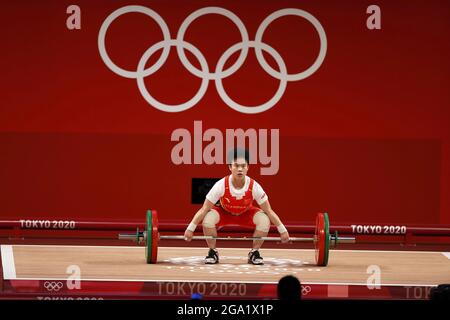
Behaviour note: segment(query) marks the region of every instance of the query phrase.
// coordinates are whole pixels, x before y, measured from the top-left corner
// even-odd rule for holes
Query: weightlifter
[[[210,236],[217,237],[217,228],[227,225],[236,225],[254,227],[253,237],[264,237],[268,234],[271,222],[277,227],[282,242],[285,243],[289,241],[289,234],[279,217],[272,209],[269,202],[268,197],[259,183],[247,176],[249,168],[249,155],[246,150],[234,149],[229,154],[227,160],[228,166],[231,174],[216,182],[207,195],[202,208],[195,214],[184,235],[186,241],[191,241],[194,232],[198,224],[202,223],[204,236]],[[264,240],[254,240],[252,248],[248,255],[248,263],[256,265],[261,265],[265,262],[259,252]],[[214,264],[219,262],[219,256],[216,246],[216,240],[208,239],[207,242],[209,248],[209,252],[205,259],[205,264]],[[255,199],[259,207],[252,205]]]

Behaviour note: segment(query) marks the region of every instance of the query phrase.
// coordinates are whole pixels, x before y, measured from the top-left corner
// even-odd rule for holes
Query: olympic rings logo
[[[301,286],[302,296],[305,296],[311,292],[312,290],[311,286],[306,285],[306,286],[301,285],[303,286]]]
[[[51,291],[57,292],[63,288],[63,284],[62,282],[46,281],[44,283],[44,289],[45,287],[48,291],[53,292]]]
[[[265,18],[258,28],[254,40],[250,40],[248,33],[243,23],[237,15],[230,11],[219,7],[206,7],[195,11],[184,20],[179,29],[176,39],[172,39],[167,25],[160,15],[152,9],[143,6],[131,5],[117,9],[106,18],[99,31],[98,38],[98,46],[100,55],[103,61],[110,70],[123,77],[137,80],[138,89],[146,101],[152,106],[159,110],[167,112],[179,112],[187,110],[197,104],[203,97],[208,87],[210,80],[215,82],[216,89],[224,103],[236,111],[247,114],[254,114],[263,112],[273,107],[282,97],[289,81],[299,81],[307,78],[317,71],[325,59],[327,48],[327,39],[324,29],[318,20],[308,12],[293,8],[282,9],[274,12]],[[312,65],[304,71],[294,74],[289,74],[285,63],[281,56],[274,48],[263,42],[263,35],[269,24],[278,18],[290,15],[294,15],[305,19],[311,23],[318,33],[320,40],[320,48],[318,56]],[[114,20],[127,13],[142,13],[153,19],[160,26],[163,36],[163,40],[154,44],[146,50],[140,59],[136,71],[123,69],[115,64],[108,55],[105,45],[105,38],[109,27]],[[184,40],[185,34],[190,24],[200,17],[209,14],[216,14],[224,16],[232,21],[238,27],[242,40],[228,48],[219,59],[214,72],[210,72],[206,59],[199,49]],[[254,48],[258,62],[267,73],[280,81],[277,91],[271,99],[258,106],[246,106],[238,103],[228,96],[223,86],[222,80],[234,74],[243,64],[250,48]],[[144,78],[149,76],[158,71],[167,60],[171,47],[176,47],[179,58],[185,68],[192,74],[202,79],[201,85],[197,92],[189,101],[176,105],[169,105],[156,100],[149,92],[144,83]],[[270,54],[278,65],[279,71],[274,70],[267,62],[264,57],[262,51]],[[197,68],[190,63],[185,54],[185,50],[191,52],[200,63],[201,69]],[[163,50],[161,56],[152,66],[145,68],[146,64],[153,54],[159,50]],[[240,55],[233,65],[224,70],[227,61],[236,51],[240,51]]]

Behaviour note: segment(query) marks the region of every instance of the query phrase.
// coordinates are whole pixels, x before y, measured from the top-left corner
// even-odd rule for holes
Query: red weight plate
[[[325,232],[325,221],[324,214],[322,213],[318,213],[316,219],[315,243],[315,252],[316,264],[319,266],[323,266],[325,263],[325,252],[326,248],[325,237],[326,237]]]
[[[151,259],[152,263],[157,263],[158,245],[159,238],[158,229],[158,218],[157,211],[152,211],[152,235],[151,233],[152,241],[152,255]]]

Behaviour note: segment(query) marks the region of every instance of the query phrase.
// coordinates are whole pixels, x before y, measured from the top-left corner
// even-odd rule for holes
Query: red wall
[[[245,24],[252,40],[261,21],[275,10],[293,7],[308,11],[320,21],[326,31],[328,46],[326,58],[318,71],[303,81],[289,82],[282,99],[268,111],[253,115],[241,114],[224,105],[211,81],[205,96],[195,107],[180,113],[166,113],[149,106],[139,92],[135,80],[119,77],[106,67],[98,53],[97,38],[101,24],[112,11],[129,3],[125,1],[77,1],[82,13],[82,30],[66,29],[66,9],[72,2],[35,1],[1,2],[3,26],[0,30],[2,68],[0,114],[0,217],[74,216],[79,217],[131,218],[142,217],[147,208],[159,209],[160,219],[190,219],[199,205],[190,205],[190,180],[194,177],[221,177],[227,173],[225,165],[173,165],[169,155],[175,143],[170,141],[171,132],[180,127],[193,132],[193,120],[202,120],[204,128],[231,128],[280,129],[280,171],[274,176],[260,176],[258,165],[252,166],[249,174],[260,182],[267,191],[273,207],[286,222],[313,220],[316,211],[328,210],[334,222],[450,223],[450,66],[449,57],[450,3],[442,1],[376,1],[381,8],[382,30],[367,30],[366,25],[368,1],[209,1],[208,5],[224,7],[238,15]],[[319,46],[318,37],[311,25],[299,18],[287,17],[274,22],[263,38],[282,55],[290,73],[304,69],[315,59]],[[108,32],[107,47],[114,61],[125,68],[135,68],[143,51],[162,38],[156,25],[145,15],[132,14],[115,21]],[[272,96],[280,82],[264,73],[251,49],[247,60],[238,72],[224,81],[228,94],[243,104],[260,104]],[[202,51],[212,70],[223,51],[240,40],[233,23],[223,17],[206,16],[193,23],[185,37]],[[155,97],[168,103],[179,103],[191,98],[201,81],[183,68],[174,49],[161,70],[146,79],[146,85]],[[203,1],[136,1],[160,13],[167,23],[173,38],[184,19],[192,12],[207,5]]]

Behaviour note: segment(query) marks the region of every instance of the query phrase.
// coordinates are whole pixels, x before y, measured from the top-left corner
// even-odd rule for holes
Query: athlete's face
[[[247,174],[248,169],[249,167],[247,163],[244,158],[237,158],[237,159],[233,161],[231,165],[229,165],[229,167],[233,177],[237,179],[241,179],[245,177]]]

